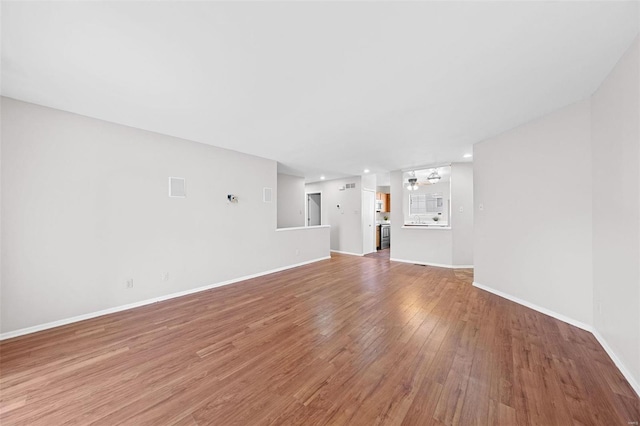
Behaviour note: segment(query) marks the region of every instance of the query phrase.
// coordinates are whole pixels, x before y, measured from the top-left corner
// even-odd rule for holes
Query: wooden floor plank
[[[112,424],[235,425],[541,425],[624,425],[640,420],[640,400],[591,334],[471,286],[473,270],[454,270],[390,262],[387,250],[363,258],[336,254],[324,261],[219,288],[0,342],[0,423],[4,425]]]

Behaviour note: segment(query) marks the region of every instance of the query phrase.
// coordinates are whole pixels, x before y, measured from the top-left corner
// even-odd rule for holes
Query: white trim
[[[474,281],[472,286],[491,293],[509,300],[559,320],[587,331],[589,332],[593,332],[593,327],[587,324],[550,310],[539,306],[503,292],[481,284]]]
[[[330,250],[331,252],[336,253],[348,255],[358,256],[361,257],[365,255],[361,253],[360,254],[351,252],[335,250]]]
[[[593,334],[596,339],[637,394],[640,396],[640,383],[634,377],[630,371],[625,365],[617,356],[612,348],[608,344],[604,338],[594,327],[563,315],[507,294],[475,282],[473,282],[473,286],[524,306],[567,323],[575,326]]]
[[[309,229],[326,228],[330,228],[330,225],[318,225],[316,226],[306,226],[298,227],[282,228],[278,228],[277,227],[276,232],[284,231],[303,230]]]
[[[76,316],[21,329],[0,334],[0,340],[4,340],[49,329],[81,321],[105,315],[135,308],[203,291],[243,281],[309,264],[324,260],[331,259],[330,255],[323,257],[303,262],[245,276],[192,289],[161,296],[132,303]]]
[[[638,396],[640,397],[640,383],[634,378],[632,374],[629,370],[624,364],[616,355],[612,348],[608,344],[602,335],[598,331],[594,329],[592,333],[596,339],[604,349],[612,360],[616,366],[629,383]]]
[[[322,212],[324,200],[323,199],[323,192],[320,190],[317,191],[305,192],[304,203],[305,207],[305,211],[304,222],[305,223],[304,227],[310,227],[323,226],[322,223],[323,216]],[[308,209],[308,196],[313,194],[320,194],[320,221],[321,225],[319,225],[309,226],[308,215],[309,214]]]
[[[395,258],[390,258],[391,261],[395,261],[397,262],[415,264],[427,266],[439,267],[453,269],[470,269],[474,268],[474,265],[459,265],[443,264],[435,263],[420,261],[401,259]]]

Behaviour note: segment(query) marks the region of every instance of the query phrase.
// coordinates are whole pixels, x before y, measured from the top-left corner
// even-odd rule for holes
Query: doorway
[[[321,225],[321,193],[319,192],[317,193],[307,193],[307,200],[306,204],[307,216],[307,226],[317,226]]]

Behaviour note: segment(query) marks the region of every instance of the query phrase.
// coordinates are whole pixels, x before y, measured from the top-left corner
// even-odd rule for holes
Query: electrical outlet
[[[295,251],[295,255],[299,255],[299,249],[296,249]]]
[[[481,202],[479,205],[479,210],[482,211],[484,210],[484,206]]]
[[[462,213],[464,209],[463,210],[463,206],[460,206],[459,208],[459,212]]]
[[[163,272],[161,275],[161,280],[164,281],[168,281],[169,279],[169,273],[167,272]]]
[[[133,279],[128,279],[126,282],[126,287],[129,288],[133,288],[134,286],[134,284]]]

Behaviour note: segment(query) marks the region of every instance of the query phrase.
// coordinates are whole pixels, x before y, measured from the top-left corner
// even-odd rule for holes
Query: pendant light
[[[441,177],[437,172],[437,170],[435,170],[430,174],[428,175],[427,179],[430,183],[434,184],[438,182],[441,178]]]
[[[406,189],[410,191],[412,190],[416,190],[418,189],[417,178],[409,178],[408,181],[409,182],[406,188]]]

